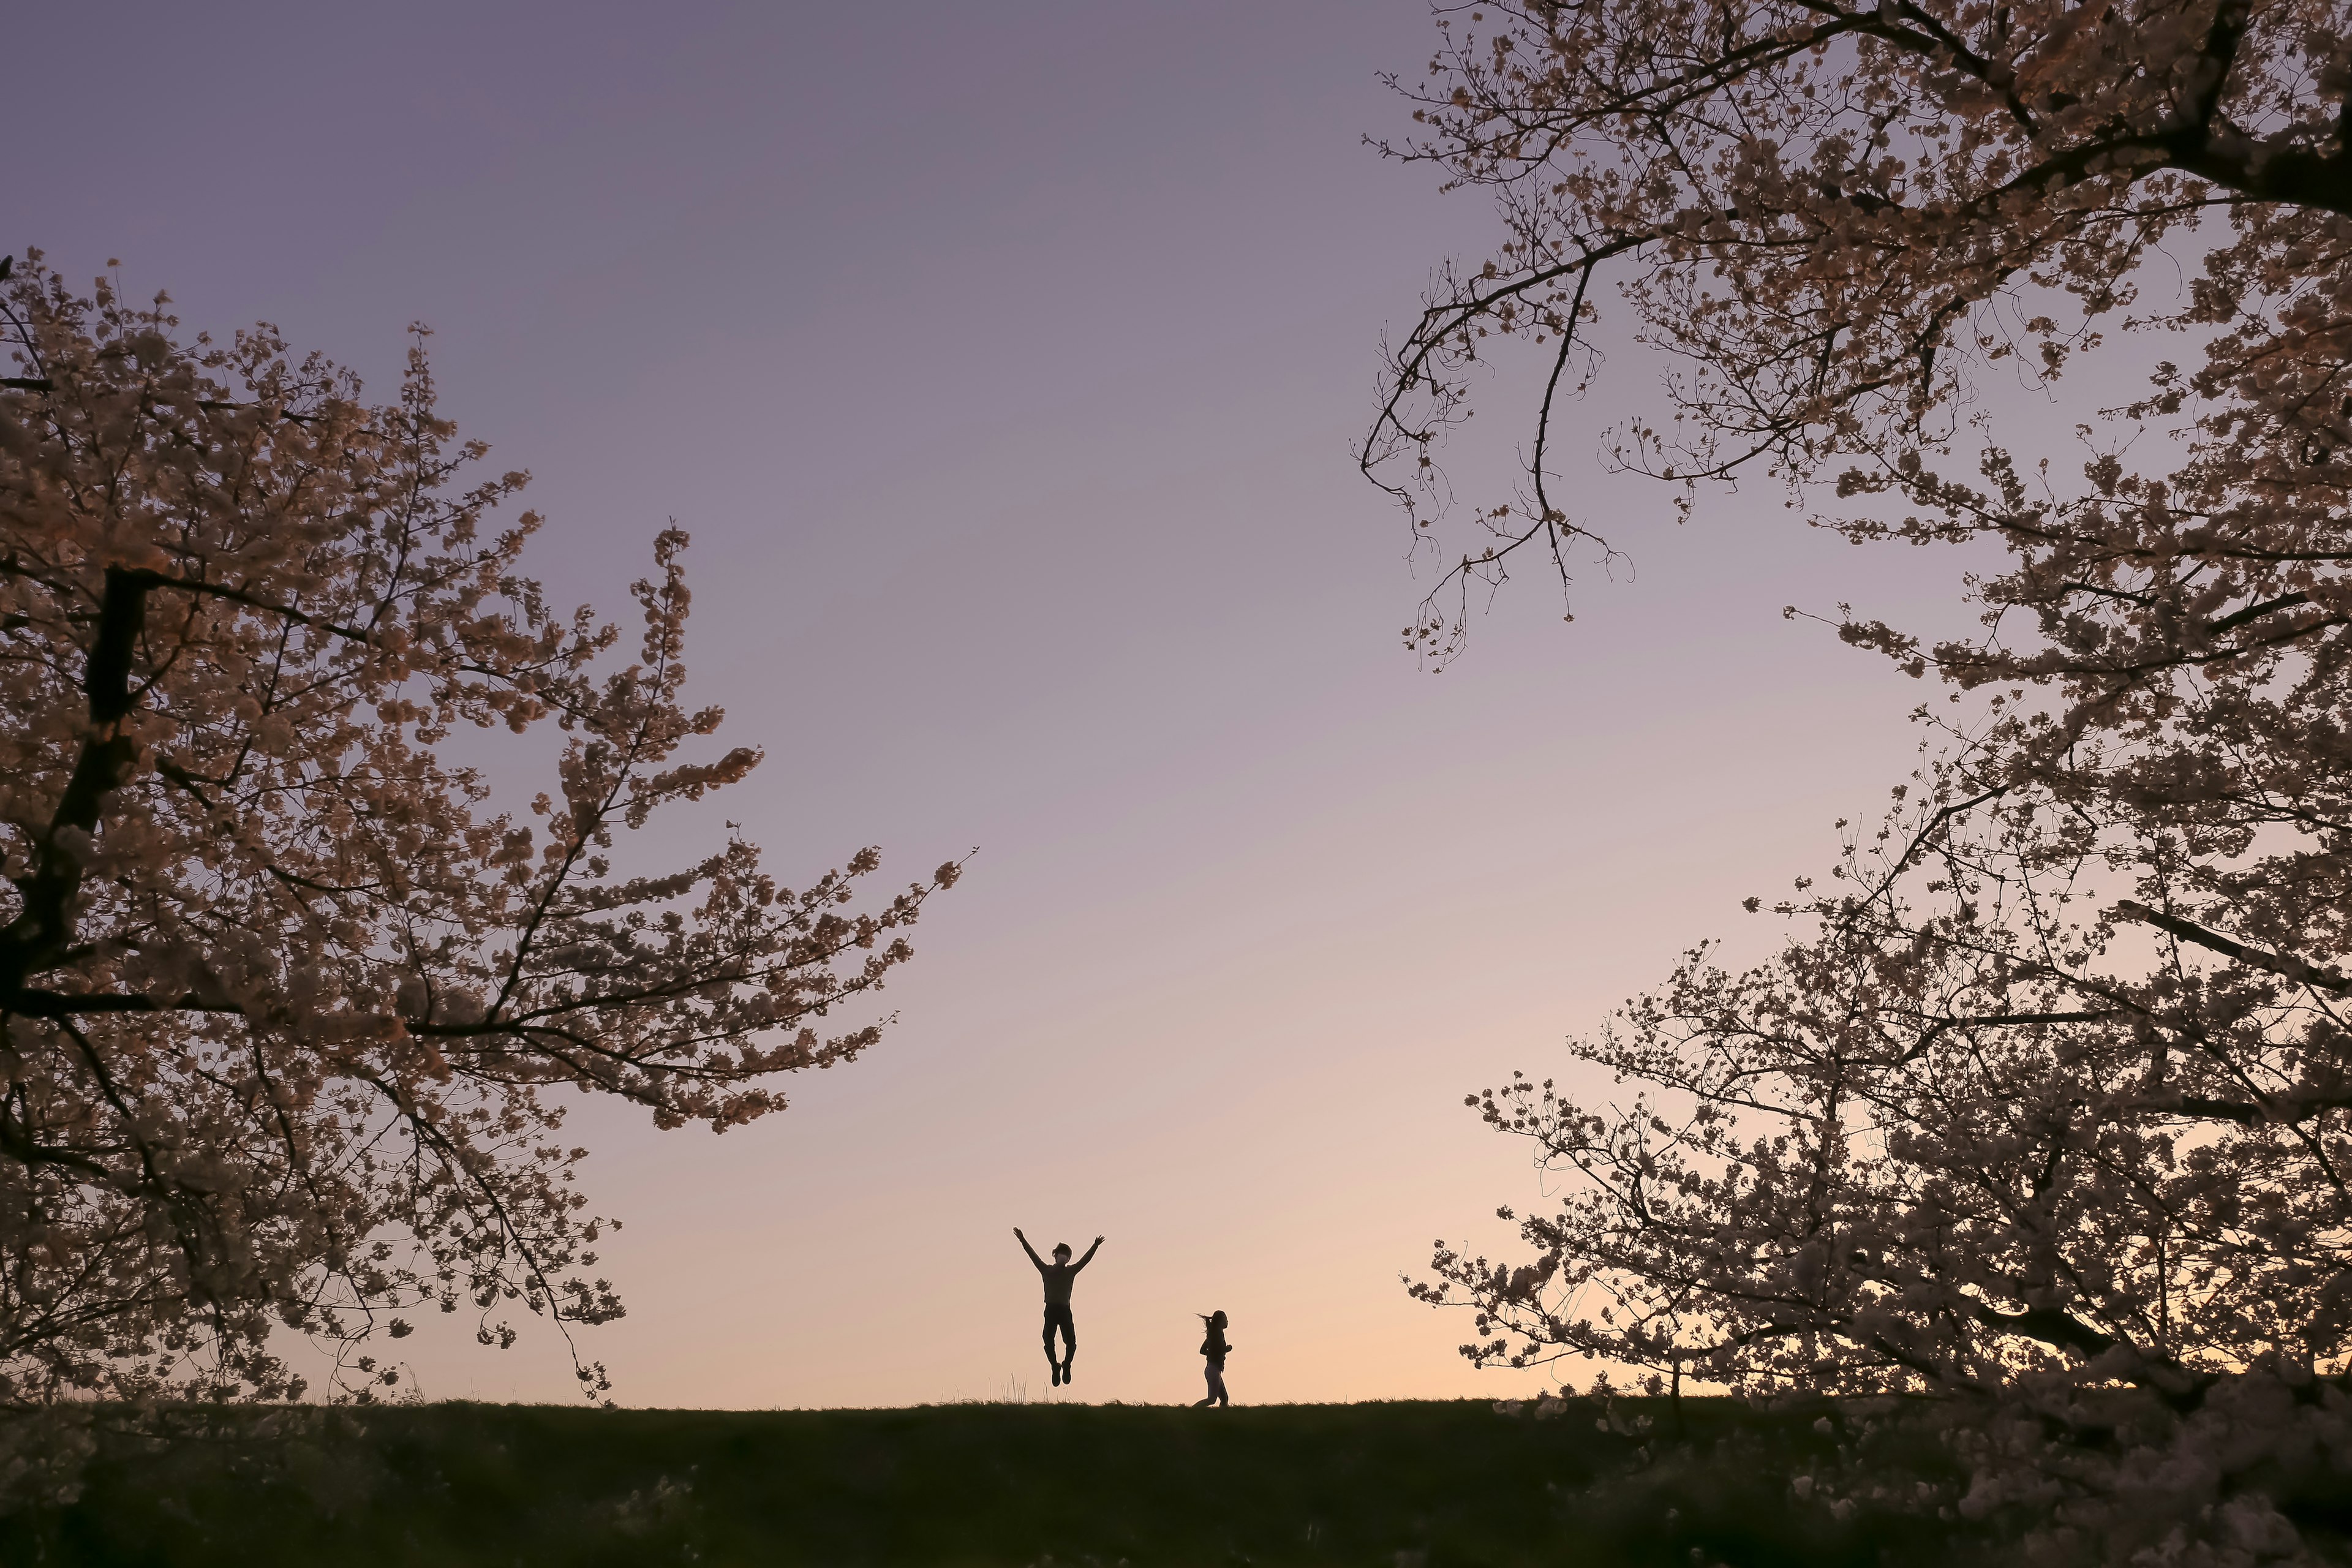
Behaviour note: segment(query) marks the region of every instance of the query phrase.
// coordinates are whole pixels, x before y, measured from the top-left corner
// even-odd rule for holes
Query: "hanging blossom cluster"
[[[1943,1410],[1972,1479],[1932,1506],[2018,1520],[2057,1558],[2228,1563],[2292,1560],[2313,1550],[2297,1500],[2352,1466],[2352,11],[2337,0],[2021,5],[1597,0],[1447,8],[1445,46],[1416,95],[1427,137],[1397,151],[1496,195],[1512,237],[1477,270],[1450,273],[1404,345],[1363,459],[1430,538],[1447,531],[1433,453],[1498,340],[1529,340],[1549,355],[1524,493],[1481,510],[1440,594],[1497,582],[1525,549],[1556,563],[1596,531],[1553,503],[1559,420],[1598,368],[1583,345],[1608,282],[1670,363],[1665,416],[1618,428],[1602,457],[1678,488],[1771,473],[1811,522],[1863,541],[1973,542],[2003,553],[1969,581],[1983,630],[1940,642],[1843,610],[1841,635],[1979,700],[1950,721],[1883,824],[1850,836],[1832,875],[1777,906],[1790,932],[1771,962],[1735,973],[1704,949],[1574,1053],[1615,1095],[1517,1079],[1473,1102],[1570,1179],[1565,1206],[1522,1222],[1533,1257],[1509,1267],[1441,1247],[1425,1298],[1473,1307],[1479,1362],[1580,1354],[1744,1390],[1876,1395]],[[2021,374],[2061,405],[2100,353],[2157,334],[2180,345],[2136,396],[2079,413],[2080,468],[2013,456],[1979,381]],[[1409,637],[1441,659],[1460,649],[1464,605],[1433,597]]]
[[[299,1397],[306,1382],[278,1353],[292,1333],[333,1352],[332,1393],[366,1399],[399,1379],[382,1352],[420,1310],[472,1314],[483,1343],[511,1343],[515,1304],[570,1328],[621,1314],[575,1175],[585,1152],[560,1139],[564,1103],[582,1091],[635,1100],[661,1126],[732,1127],[782,1106],[780,1074],[846,1061],[878,1038],[878,1026],[828,1026],[910,956],[904,931],[957,868],[861,906],[873,849],[796,889],[778,884],[743,838],[660,875],[617,870],[615,842],[661,809],[741,781],[761,759],[744,747],[696,758],[721,714],[683,706],[684,533],[658,534],[634,647],[586,610],[557,616],[519,564],[535,514],[493,533],[489,516],[526,476],[471,477],[486,452],[439,416],[420,344],[394,405],[367,406],[352,378],[258,328],[226,344],[180,338],[163,307],[131,308],[105,284],[79,298],[32,256],[0,294],[14,364],[0,386],[0,1407],[88,1399]],[[527,815],[493,810],[488,779],[448,754],[467,731],[545,732],[561,752]],[[608,1386],[600,1364],[578,1365],[591,1395]]]
[[[2208,399],[2216,447],[2252,441],[2237,472],[2343,447],[2347,412],[2328,396],[2352,182],[2344,123],[2352,29],[2341,0],[2142,0],[2136,4],[1833,4],[1789,0],[1591,0],[1438,6],[1444,45],[1420,84],[1397,80],[1426,133],[1384,151],[1494,195],[1507,237],[1475,268],[1448,266],[1412,332],[1389,355],[1386,395],[1359,458],[1425,540],[1454,537],[1435,454],[1503,341],[1542,346],[1549,362],[1521,494],[1470,510],[1469,531],[1407,638],[1441,658],[1455,651],[1465,626],[1445,596],[1503,579],[1512,557],[1532,548],[1567,578],[1570,548],[1601,537],[1553,500],[1559,416],[1598,372],[1589,329],[1612,291],[1631,310],[1640,339],[1671,358],[1666,416],[1617,426],[1604,444],[1610,459],[1686,487],[1765,471],[1801,485],[1851,469],[1853,482],[1907,490],[1969,426],[1975,374],[1987,366],[2052,384],[2108,330],[2210,330],[2201,370],[2173,374],[2127,425]],[[2140,286],[2168,239],[2193,244],[2193,284],[2168,308],[2143,300]]]

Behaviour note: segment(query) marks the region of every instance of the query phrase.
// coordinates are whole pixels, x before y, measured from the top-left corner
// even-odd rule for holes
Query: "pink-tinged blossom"
[[[399,1378],[362,1347],[408,1333],[412,1309],[473,1314],[484,1344],[511,1344],[516,1306],[570,1328],[622,1313],[593,1251],[604,1227],[574,1186],[583,1150],[561,1141],[563,1102],[582,1091],[634,1100],[660,1126],[731,1127],[783,1106],[781,1074],[847,1061],[879,1038],[880,1025],[841,1021],[910,955],[905,930],[958,868],[862,905],[873,849],[796,889],[779,885],[740,836],[690,864],[647,875],[618,870],[619,838],[661,808],[741,781],[761,753],[709,745],[721,714],[684,706],[685,533],[657,533],[634,641],[585,609],[558,615],[520,565],[537,515],[491,523],[526,476],[482,472],[485,452],[438,416],[420,342],[394,403],[366,405],[353,379],[259,327],[226,344],[181,339],[164,309],[74,294],[33,258],[5,288],[5,323],[16,360],[0,389],[0,1406],[77,1398],[299,1396],[305,1381],[273,1352],[274,1334],[298,1331],[336,1351],[333,1393],[366,1399]],[[554,732],[553,774],[522,816],[494,809],[488,776],[448,753],[459,732]],[[607,1386],[601,1365],[580,1363],[587,1393]]]
[[[1479,268],[1449,274],[1391,363],[1391,395],[1363,456],[1430,538],[1448,531],[1430,458],[1495,337],[1542,343],[1555,373],[1532,422],[1528,493],[1475,512],[1447,590],[1495,580],[1528,548],[1559,562],[1586,528],[1552,498],[1567,400],[1598,372],[1579,336],[1609,294],[1677,362],[1665,418],[1622,426],[1606,453],[1678,489],[1769,472],[1806,520],[1863,540],[1986,542],[2008,554],[1969,583],[1987,630],[1940,643],[1846,612],[1842,635],[1970,692],[1878,827],[1853,833],[1830,876],[1776,906],[1791,928],[1777,957],[1735,972],[1704,948],[1574,1053],[1620,1089],[1596,1102],[1522,1078],[1472,1102],[1570,1179],[1565,1206],[1521,1224],[1549,1277],[1441,1247],[1423,1297],[1475,1310],[1474,1360],[1525,1363],[1573,1352],[1759,1394],[1838,1393],[1941,1410],[1972,1482],[1905,1505],[2032,1520],[2036,1543],[2060,1558],[2252,1564],[2308,1551],[2273,1500],[2352,1461],[2352,12],[2339,0],[2147,0],[2111,5],[1601,0],[1444,8],[1445,42],[1417,97],[1427,138],[1401,151],[1497,195],[1511,237]],[[2082,406],[2079,472],[2013,458],[1972,379],[1992,365],[2065,398],[2076,363],[2121,332],[2175,334],[2182,352],[2120,407]],[[1460,647],[1462,601],[1431,602],[1409,636],[1442,658]],[[2194,276],[2176,296],[2165,241],[2180,240]]]

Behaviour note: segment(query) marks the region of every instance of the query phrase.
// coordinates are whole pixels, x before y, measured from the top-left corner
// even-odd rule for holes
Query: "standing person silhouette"
[[[1230,1404],[1223,1375],[1225,1360],[1232,1348],[1223,1336],[1229,1320],[1222,1310],[1201,1317],[1207,1332],[1200,1351],[1205,1359],[1206,1397],[1196,1403],[1196,1407],[1214,1405],[1223,1407]]]
[[[1042,1277],[1045,1299],[1043,1341],[1055,1386],[1071,1383],[1071,1364],[1075,1357],[1076,1338],[1071,1309],[1072,1288],[1076,1275],[1090,1262],[1105,1238],[1098,1236],[1083,1257],[1071,1263],[1072,1247],[1066,1243],[1055,1244],[1052,1264],[1041,1259],[1017,1226],[1013,1231]],[[1058,1326],[1066,1346],[1060,1359],[1056,1361],[1055,1336]]]

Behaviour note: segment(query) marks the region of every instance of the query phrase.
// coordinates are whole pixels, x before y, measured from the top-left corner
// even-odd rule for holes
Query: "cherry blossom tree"
[[[2352,912],[2352,10],[2326,0],[2045,5],[1594,1],[1444,8],[1444,44],[1416,96],[1425,138],[1393,150],[1496,195],[1510,237],[1492,258],[1441,275],[1427,313],[1400,348],[1363,461],[1430,539],[1469,536],[1409,637],[1440,659],[1460,651],[1469,594],[1532,555],[1567,582],[1577,551],[1609,545],[1553,500],[1563,421],[1601,367],[1586,347],[1609,284],[1671,372],[1663,417],[1633,419],[1601,439],[1602,460],[1667,481],[1686,508],[1713,482],[1770,475],[1807,521],[1860,539],[1992,545],[2006,562],[1969,579],[1984,631],[1939,643],[1842,609],[1841,635],[1981,700],[1956,715],[1885,825],[1850,840],[1827,888],[1801,883],[1778,958],[1733,973],[1703,950],[1576,1054],[1632,1090],[1607,1104],[1522,1079],[1475,1102],[1571,1179],[1564,1209],[1524,1221],[1533,1258],[1507,1268],[1443,1247],[1424,1294],[1478,1312],[1477,1361],[1580,1353],[1748,1390],[1839,1392],[1937,1405],[1974,1464],[1968,1509],[2032,1511],[2052,1551],[2221,1563],[2295,1555],[2294,1478],[2349,1464],[2347,941]],[[1523,485],[1510,496],[1451,514],[1435,453],[1496,345],[1523,338],[1547,355]],[[2015,456],[1983,387],[1990,370],[2064,401],[2090,366],[2160,334],[2182,348],[2116,407],[2077,407],[2080,472]]]
[[[1779,905],[1796,929],[1771,960],[1735,973],[1706,945],[1571,1051],[1585,1075],[1619,1087],[1597,1096],[1522,1078],[1471,1099],[1490,1126],[1531,1141],[1565,1201],[1520,1221],[1533,1256],[1508,1265],[1442,1246],[1418,1297],[1475,1311],[1474,1363],[1525,1366],[1584,1355],[1675,1393],[1686,1380],[1759,1395],[1841,1394],[1862,1414],[1931,1406],[1969,1461],[1971,1487],[1902,1499],[1981,1517],[2022,1512],[2062,1562],[2101,1540],[2120,1558],[2177,1538],[2293,1552],[2292,1502],[2351,1466],[2352,1086],[2342,1014],[2352,979],[2240,943],[2235,963],[2168,931],[2152,942],[2117,882],[2144,892],[2176,875],[2172,847],[2028,795],[1982,799],[1949,764],[1927,768],[1873,833],[1852,835],[1830,880]]]
[[[904,931],[956,868],[858,908],[877,852],[788,889],[740,836],[687,863],[652,867],[625,838],[661,811],[741,781],[761,752],[708,748],[721,713],[684,705],[685,536],[673,526],[656,535],[634,646],[586,609],[559,616],[520,566],[536,514],[490,522],[527,476],[482,472],[485,451],[439,416],[420,342],[394,403],[368,405],[354,378],[259,327],[226,343],[181,337],[163,301],[135,309],[105,282],[79,298],[32,253],[0,297],[16,372],[0,384],[0,1406],[80,1400],[291,1398],[307,1387],[287,1336],[308,1336],[333,1353],[331,1393],[364,1399],[399,1379],[383,1352],[421,1310],[470,1314],[483,1343],[509,1344],[517,1304],[564,1328],[617,1318],[622,1303],[594,1266],[603,1228],[575,1185],[583,1151],[561,1139],[565,1106],[585,1093],[635,1101],[659,1127],[730,1128],[782,1107],[782,1075],[847,1061],[878,1039],[879,1024],[836,1023],[910,956]],[[487,772],[499,735],[547,737],[515,760],[549,768],[544,791],[498,807],[512,771]],[[601,1364],[579,1363],[592,1395],[608,1386]]]

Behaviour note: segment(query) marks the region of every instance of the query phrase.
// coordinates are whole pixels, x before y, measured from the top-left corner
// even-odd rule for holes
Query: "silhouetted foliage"
[[[473,1313],[484,1343],[510,1342],[513,1303],[567,1326],[619,1315],[572,1173],[585,1152],[559,1140],[564,1100],[577,1090],[635,1101],[660,1125],[733,1126],[783,1105],[778,1075],[847,1060],[877,1038],[877,1025],[819,1029],[910,955],[902,932],[954,866],[863,912],[848,908],[877,853],[789,889],[740,837],[685,865],[624,871],[616,841],[663,808],[737,783],[761,760],[749,747],[694,757],[722,715],[684,707],[685,533],[656,535],[635,650],[587,609],[557,616],[519,564],[537,515],[488,530],[527,476],[476,474],[487,451],[440,417],[420,342],[394,403],[367,405],[353,378],[319,359],[294,360],[272,329],[184,342],[163,306],[131,308],[105,282],[79,298],[34,258],[5,285],[4,318],[18,374],[0,384],[0,1403],[298,1396],[305,1380],[272,1350],[274,1333],[304,1333],[334,1351],[336,1391],[363,1399],[398,1380],[380,1351],[416,1310]],[[490,740],[551,731],[547,787],[518,815],[493,805]],[[822,765],[823,724],[812,721],[803,765]]]
[[[1483,509],[1444,591],[1498,580],[1516,551],[1567,552],[1588,529],[1550,500],[1563,403],[1597,368],[1580,348],[1612,268],[1645,340],[1677,357],[1667,420],[1632,420],[1605,443],[1610,459],[1679,487],[1770,472],[1810,521],[1857,539],[1997,543],[2008,564],[1969,580],[1985,633],[1938,643],[1842,611],[1845,638],[1985,699],[1947,720],[1885,821],[1850,833],[1830,877],[1776,906],[1792,928],[1778,958],[1732,973],[1703,948],[1576,1053],[1633,1093],[1606,1104],[1521,1079],[1473,1102],[1572,1179],[1564,1208],[1524,1222],[1534,1258],[1505,1267],[1442,1248],[1427,1298],[1475,1306],[1481,1362],[1577,1353],[1749,1391],[1877,1393],[1938,1406],[1969,1471],[1921,1506],[2035,1514],[2053,1555],[2248,1563],[2306,1552],[2281,1501],[2305,1472],[2352,1466],[2352,1084],[2344,959],[2352,909],[2352,13],[2336,0],[2153,0],[2104,6],[1600,0],[1444,8],[1445,45],[1416,97],[1428,138],[1398,151],[1496,194],[1512,237],[1476,270],[1450,273],[1407,343],[1364,460],[1432,534],[1443,525],[1431,454],[1493,338],[1530,338],[1551,354],[1526,496]],[[2121,407],[2080,411],[2081,479],[2006,450],[1975,380],[1991,364],[2062,397],[2106,335],[2163,331],[2193,351]],[[2196,277],[2168,309],[2140,289],[2168,243]],[[1411,639],[1451,658],[1466,623],[1432,605]]]

